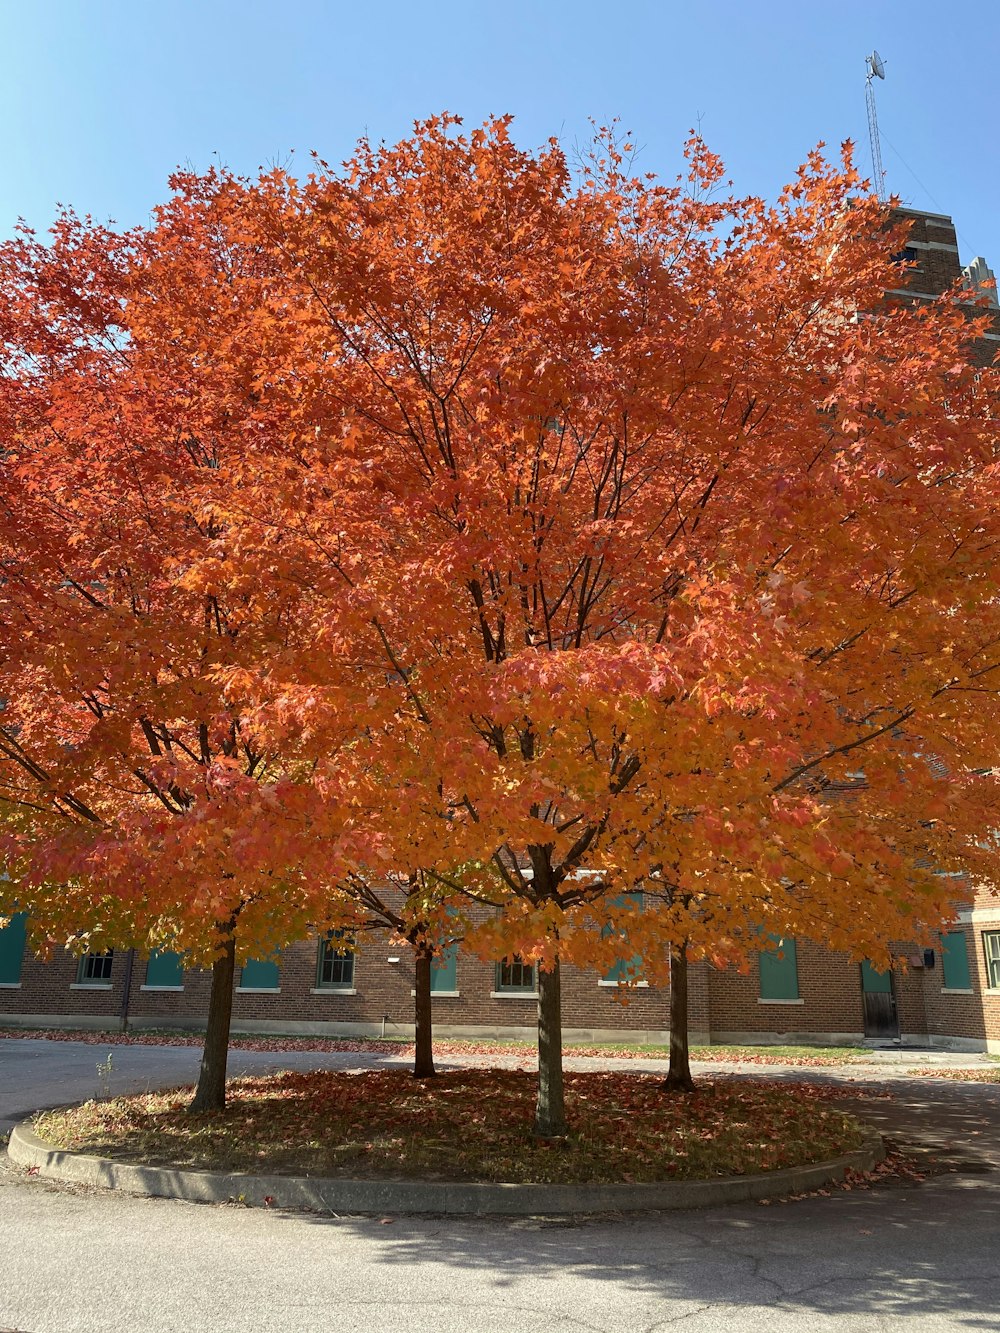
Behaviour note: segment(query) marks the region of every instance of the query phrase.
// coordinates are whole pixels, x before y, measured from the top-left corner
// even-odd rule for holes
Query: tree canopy
[[[535,154],[516,147],[506,117],[469,132],[442,116],[391,148],[362,144],[343,169],[319,163],[310,178],[183,174],[151,228],[121,237],[67,218],[47,248],[28,237],[3,248],[5,372],[0,390],[4,443],[0,694],[6,697],[0,795],[29,816],[30,838],[8,838],[52,925],[91,891],[43,893],[42,884],[72,881],[139,912],[138,877],[151,909],[197,923],[183,941],[197,953],[202,925],[241,901],[249,941],[272,946],[290,923],[332,919],[337,880],[385,870],[421,881],[420,920],[476,902],[463,927],[468,948],[538,960],[547,1030],[558,1033],[558,962],[607,967],[625,934],[653,978],[666,978],[671,949],[738,965],[760,946],[758,930],[809,936],[884,962],[891,940],[924,936],[950,914],[967,878],[989,879],[998,675],[996,372],[974,370],[968,348],[985,326],[954,294],[922,305],[889,303],[904,233],[849,165],[814,152],[775,203],[727,195],[720,161],[692,137],[685,176],[670,185],[635,173],[629,146],[603,130],[577,170],[555,140]]]

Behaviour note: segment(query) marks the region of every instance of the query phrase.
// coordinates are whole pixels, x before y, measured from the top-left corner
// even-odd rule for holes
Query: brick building
[[[903,950],[904,968],[887,975],[808,941],[783,940],[781,949],[759,955],[747,976],[694,965],[689,982],[690,1031],[693,1042],[789,1040],[819,1042],[882,1037],[1000,1053],[1000,898],[983,891],[933,949]],[[207,1012],[210,977],[203,971],[183,971],[181,960],[170,954],[145,959],[128,950],[76,958],[66,952],[43,964],[26,949],[24,921],[16,919],[0,935],[0,1025],[157,1028],[201,1026]],[[337,1035],[412,1035],[413,965],[407,949],[390,945],[388,936],[373,934],[361,937],[353,954],[321,939],[292,945],[275,961],[249,963],[238,976],[233,1011],[233,1029]],[[528,966],[488,964],[453,948],[435,971],[433,1007],[437,1034],[534,1036],[535,972]],[[669,1034],[669,997],[666,990],[642,984],[626,992],[615,979],[567,968],[562,982],[566,1039],[614,1039],[665,1043]],[[981,258],[962,269],[953,221],[944,215],[903,208],[898,215],[913,223],[903,257],[912,265],[889,298],[910,301],[932,299],[961,279],[977,288],[992,275]],[[993,292],[994,327],[974,354],[981,365],[992,362],[1000,344],[1000,313]]]
[[[892,298],[913,301],[930,300],[943,294],[959,281],[989,301],[993,318],[993,328],[972,352],[977,364],[986,365],[993,361],[1000,346],[1000,309],[995,286],[990,286],[994,275],[982,257],[975,257],[966,267],[961,265],[955,227],[949,216],[907,208],[898,208],[893,216],[898,220],[910,222],[910,229],[905,248],[899,258],[912,265],[902,276],[899,287],[887,293]]]
[[[747,975],[718,971],[705,963],[693,965],[689,982],[690,1032],[695,1043],[742,1041],[859,1041],[865,1036],[1000,1053],[1000,898],[983,892],[933,948],[902,951],[905,968],[887,975],[807,940],[783,940],[780,949],[758,955]],[[144,958],[128,950],[74,957],[66,952],[43,964],[26,948],[24,922],[16,918],[0,935],[0,1024],[30,1026],[166,1028],[202,1026],[208,1006],[209,973],[183,969],[181,960],[169,954]],[[412,1036],[413,956],[383,933],[360,936],[353,954],[337,949],[337,941],[312,940],[289,946],[277,961],[249,962],[237,977],[233,1014],[234,1030],[335,1035]],[[488,964],[454,947],[433,972],[433,1012],[438,1035],[531,1037],[534,1033],[535,971],[529,966]],[[669,995],[665,989],[642,984],[624,991],[615,979],[567,967],[562,980],[566,1040],[606,1039],[656,1043],[668,1040]]]

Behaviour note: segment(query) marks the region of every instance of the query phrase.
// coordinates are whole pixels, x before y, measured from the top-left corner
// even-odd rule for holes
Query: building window
[[[1000,989],[1000,929],[990,931],[984,931],[982,935],[987,975],[987,983],[990,989]]]
[[[241,970],[238,989],[242,990],[263,991],[280,991],[279,970],[279,962],[273,958],[269,960],[248,960]]]
[[[764,1001],[791,1001],[799,999],[796,943],[793,938],[768,935],[769,948],[759,953],[760,999]]]
[[[972,986],[968,956],[966,932],[956,931],[941,935],[941,944],[943,983],[944,989],[955,990],[971,990]]]
[[[457,959],[458,947],[457,943],[452,943],[439,955],[433,960],[431,970],[431,993],[455,993],[457,989]]]
[[[110,983],[111,979],[113,959],[113,950],[96,952],[89,952],[81,956],[78,967],[77,980],[78,985],[105,985]]]
[[[537,988],[535,966],[522,960],[516,955],[509,961],[498,963],[496,982],[498,992],[511,993],[535,993]]]
[[[15,988],[20,985],[26,937],[26,913],[19,913],[11,917],[6,927],[0,930],[0,986]]]
[[[320,942],[318,955],[317,988],[328,990],[348,990],[353,988],[355,955],[342,931],[337,931]]]
[[[638,982],[643,962],[642,956],[638,954],[627,958],[618,959],[601,979],[603,984],[616,985],[620,982]],[[620,896],[611,901],[612,907],[621,907],[627,904],[632,904],[638,914],[643,911],[643,894],[639,892]],[[602,937],[606,938],[616,933],[614,927],[607,926],[602,929]]]
[[[177,951],[157,950],[151,953],[147,963],[145,989],[180,989],[183,985],[183,966],[182,957]]]

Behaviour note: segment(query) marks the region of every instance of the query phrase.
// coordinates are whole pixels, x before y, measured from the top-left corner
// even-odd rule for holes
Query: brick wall
[[[388,934],[372,934],[359,939],[351,993],[317,988],[317,940],[303,941],[289,947],[281,957],[278,992],[242,992],[238,975],[233,1007],[234,1028],[264,1026],[270,1030],[379,1031],[409,1033],[413,1019],[413,960],[407,946],[390,946]],[[67,953],[58,953],[50,964],[41,963],[28,952],[24,959],[20,988],[0,990],[0,1022],[30,1018],[91,1019],[112,1027],[121,1016],[127,951],[115,952],[110,985],[102,988],[75,989],[78,961]],[[573,1033],[633,1033],[637,1039],[665,1040],[669,1022],[669,993],[661,988],[641,986],[630,991],[600,984],[597,974],[566,966],[563,973],[564,1027]],[[457,996],[434,996],[434,1020],[441,1029],[468,1027],[486,1031],[533,1030],[536,1009],[532,998],[519,995],[496,996],[496,967],[460,951],[457,966]],[[147,960],[135,956],[128,1012],[134,1026],[199,1026],[204,1020],[208,1006],[210,973],[197,970],[185,971],[182,990],[145,988]],[[692,1020],[707,1037],[707,983],[703,970],[692,969]]]
[[[935,1044],[984,1049],[1000,1054],[1000,989],[989,988],[983,937],[984,931],[1000,931],[1000,897],[986,890],[979,890],[970,909],[961,913],[952,929],[965,935],[969,971],[970,989],[966,994],[945,987],[941,950],[935,949],[935,967],[925,969],[922,980],[929,1036]]]
[[[755,958],[746,976],[733,971],[713,972],[710,984],[710,1019],[713,1041],[754,1038],[817,1041],[838,1037],[858,1041],[864,1036],[864,1009],[860,967],[845,954],[836,952],[803,938],[796,942],[799,986],[799,1001],[761,1000],[759,963]],[[893,973],[893,987],[901,1036],[922,1041],[927,1032],[921,973],[908,969]]]
[[[916,253],[911,261],[915,266],[898,285],[922,293],[939,296],[960,279],[962,272],[955,228],[951,218],[910,209],[902,208],[895,211],[894,218],[911,223],[906,245]]]
[[[770,1034],[776,1037],[802,1037],[815,1040],[834,1034],[859,1039],[863,1030],[863,1020],[860,977],[857,965],[849,962],[846,955],[833,952],[806,940],[798,940],[797,947],[800,1003],[760,1002],[759,966],[755,958],[747,975],[713,970],[710,982],[710,1020],[713,1039],[718,1041],[742,1034]]]
[[[834,1035],[858,1040],[864,1027],[860,971],[846,956],[801,939],[797,944],[799,1004],[761,1003],[757,960],[746,977],[702,964],[691,965],[689,978],[690,1031],[694,1041],[742,1038],[822,1040]],[[408,1037],[412,1031],[413,958],[406,946],[391,946],[388,933],[366,935],[358,943],[352,994],[316,989],[317,941],[304,941],[289,947],[281,958],[278,993],[245,993],[237,986],[233,1010],[234,1027],[273,1031],[382,1032]],[[904,950],[912,964],[893,978],[902,1035],[1000,1050],[1000,991],[987,988],[982,930],[1000,929],[1000,898],[982,893],[959,926],[967,934],[972,994],[944,994],[939,950],[933,968],[922,967],[923,951]],[[78,960],[60,952],[47,965],[26,952],[19,987],[0,989],[0,1022],[59,1022],[69,1025],[113,1027],[121,1020],[128,952],[114,954],[110,985],[78,989]],[[669,1025],[669,995],[665,988],[642,987],[626,992],[599,984],[596,974],[566,966],[563,977],[564,1026],[569,1038],[614,1037],[639,1041],[666,1041]],[[531,997],[496,995],[496,968],[460,951],[457,964],[457,995],[433,998],[434,1021],[440,1034],[464,1030],[476,1034],[532,1034],[536,1007]],[[186,971],[182,990],[145,989],[147,961],[135,956],[129,999],[130,1023],[139,1027],[202,1026],[207,1012],[210,978],[208,972]]]
[[[388,936],[373,935],[360,939],[355,961],[353,995],[327,991],[316,995],[317,944],[311,941],[292,946],[283,956],[280,977],[281,995],[236,994],[234,1022],[280,1022],[284,1016],[308,1024],[364,1025],[381,1030],[383,1018],[387,1033],[408,1032],[413,1020],[413,956],[405,946],[389,946]],[[668,1026],[668,993],[655,987],[640,987],[628,992],[598,984],[598,975],[566,966],[562,980],[564,1028],[578,1033],[623,1032],[664,1035]],[[532,997],[518,994],[496,995],[496,967],[460,950],[457,961],[456,996],[440,995],[433,998],[434,1021],[439,1030],[470,1028],[485,1031],[533,1030],[536,1008]]]
[[[116,953],[113,957],[110,984],[83,988],[77,987],[78,959],[63,951],[57,951],[50,963],[44,963],[26,949],[24,956],[19,987],[0,989],[0,1018],[37,1015],[70,1014],[81,1017],[80,1026],[113,1026],[120,1015],[127,962],[126,953]]]
[[[948,290],[962,278],[962,267],[954,224],[949,217],[900,207],[893,216],[912,225],[906,245],[913,254],[911,261],[915,266],[900,277],[899,289],[913,291],[916,300],[921,296],[937,296]],[[976,364],[983,366],[992,363],[1000,346],[1000,310],[993,310],[991,336],[977,344],[973,350],[973,358]],[[982,314],[981,310],[970,308],[970,313]]]

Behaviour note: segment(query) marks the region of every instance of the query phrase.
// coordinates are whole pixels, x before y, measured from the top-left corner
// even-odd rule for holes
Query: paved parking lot
[[[864,1114],[890,1132],[949,1156],[955,1169],[927,1180],[788,1203],[565,1223],[548,1220],[322,1217],[144,1199],[53,1185],[6,1169],[0,1176],[0,1328],[27,1333],[168,1333],[292,1332],[330,1325],[412,1333],[547,1333],[585,1329],[611,1333],[658,1333],[679,1322],[688,1333],[826,1333],[879,1333],[905,1326],[918,1330],[1000,1330],[1000,1087],[909,1079],[892,1072],[893,1102],[872,1101]],[[97,1093],[96,1062],[107,1053],[100,1046],[0,1041],[0,1113]],[[115,1086],[157,1086],[193,1077],[199,1052],[188,1048],[117,1047],[113,1056]],[[232,1068],[358,1063],[358,1056],[238,1055]]]
[[[142,1091],[191,1083],[197,1078],[201,1047],[90,1044],[36,1039],[0,1039],[0,1135],[35,1109],[112,1094]],[[302,1052],[278,1054],[231,1050],[228,1066],[229,1076],[289,1068],[359,1068],[406,1061],[341,1053]],[[111,1068],[107,1076],[97,1068],[111,1056]]]

